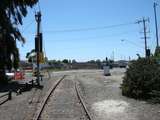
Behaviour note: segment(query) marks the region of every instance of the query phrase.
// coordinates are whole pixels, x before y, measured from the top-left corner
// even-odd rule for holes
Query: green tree
[[[34,58],[36,57],[35,49],[32,49],[31,51],[26,54],[26,58],[27,58],[29,63],[32,63],[34,59],[34,62],[36,62]]]
[[[66,63],[69,63],[69,60],[65,59],[61,62],[68,64]]]
[[[88,61],[88,63],[96,63],[96,61],[95,60],[92,60]]]
[[[147,99],[152,98],[159,97],[159,102],[160,100],[160,80],[159,82],[160,74],[160,66],[157,62],[156,59],[152,58],[147,58],[149,59],[144,58],[140,58],[140,59],[133,61],[131,61],[123,79],[122,88],[122,94],[126,96],[138,99]]]
[[[158,61],[156,62],[160,63],[160,47],[156,47],[154,55],[154,58]]]
[[[22,19],[24,17],[27,15],[27,8],[30,7],[32,8],[38,1],[39,0],[0,0],[0,80],[1,78],[0,82],[5,81],[6,81],[5,70],[5,69],[9,69],[9,71],[12,67],[17,68],[18,68],[19,62],[19,51],[16,45],[16,40],[20,41],[23,43],[26,41],[20,32],[17,26],[23,24]]]

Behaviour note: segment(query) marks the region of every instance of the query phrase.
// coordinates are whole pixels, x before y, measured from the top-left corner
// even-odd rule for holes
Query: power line
[[[61,39],[57,39],[59,40],[55,39],[53,40],[60,41],[64,41],[65,40],[66,42],[67,39],[76,41],[79,40],[86,40],[84,41],[88,40],[97,39],[107,38],[120,37],[121,35],[125,35],[131,33],[137,33],[137,31],[125,31],[120,33],[114,34],[110,34],[101,36],[97,36],[83,37],[73,38]],[[31,34],[30,32],[29,34]]]
[[[38,8],[41,13],[40,1],[41,0],[38,0]]]
[[[121,27],[120,26],[112,25],[115,27],[108,26],[109,27],[107,28],[107,26],[100,27],[93,27],[94,29],[89,28],[85,28],[79,29],[80,28],[74,29],[70,29],[60,30],[56,30],[50,31],[52,30],[48,30],[42,31],[46,34],[59,33],[72,32],[79,32],[83,31],[81,32],[86,31],[90,31],[99,30],[103,29],[101,30],[106,29],[107,29],[117,27]],[[34,33],[32,32],[26,32],[29,33]],[[129,31],[125,32],[125,33],[129,33],[127,32]],[[128,25],[132,25],[130,24],[128,24]],[[135,24],[134,22],[133,24]],[[122,34],[124,34],[123,32]],[[122,24],[121,23],[121,25],[122,25]],[[42,28],[41,27],[41,29],[42,29]],[[127,24],[126,24],[126,25],[127,25]]]
[[[149,22],[149,18],[147,19],[144,18],[136,22],[139,23],[137,24],[143,23],[144,34],[144,38],[143,38],[145,41],[145,57],[148,57],[148,50],[150,49],[147,49],[147,37],[148,39],[147,34],[147,30],[146,23]]]
[[[81,40],[90,40],[95,39],[108,38],[117,37],[118,35],[118,37],[122,35],[126,35],[126,34],[135,32],[135,33],[138,31],[128,31],[126,32],[119,33],[115,34],[111,34],[102,36],[92,36],[94,37],[90,36],[92,37],[78,38],[70,38],[72,39],[67,38],[70,40],[76,40],[74,41]],[[56,41],[62,41],[67,39],[60,39]]]
[[[143,49],[143,46],[139,45],[139,44],[129,40],[123,39],[120,41],[125,42],[126,41],[131,44],[139,48]]]
[[[124,26],[126,26],[131,25],[136,23],[131,22],[133,23],[127,23],[112,25],[107,26],[95,27],[81,28],[70,29],[58,30],[50,30],[45,32],[49,32],[56,33],[67,32],[75,32],[88,31],[98,30],[105,29],[114,28]]]
[[[23,30],[22,28],[22,33],[24,33],[34,22],[34,20],[33,20],[27,25],[26,26]]]
[[[34,5],[32,10],[34,14],[36,14],[36,10],[37,11],[35,7]]]

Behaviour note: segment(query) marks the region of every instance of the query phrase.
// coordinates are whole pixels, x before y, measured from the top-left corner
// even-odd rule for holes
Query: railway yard
[[[43,86],[42,88],[38,88],[34,87],[27,91],[22,92],[22,94],[18,95],[14,91],[12,94],[12,100],[6,102],[0,105],[0,120],[61,120],[159,120],[160,116],[160,104],[152,104],[145,101],[141,101],[132,99],[122,96],[120,86],[125,70],[124,68],[116,68],[111,70],[111,76],[104,76],[102,70],[77,70],[50,72],[51,77],[45,76],[41,83]]]
[[[78,0],[80,1],[71,0],[67,1],[63,0],[0,0],[0,78],[0,120],[160,120],[160,60],[159,27],[160,18],[158,14],[160,7],[160,1],[152,0],[131,0],[101,0]]]

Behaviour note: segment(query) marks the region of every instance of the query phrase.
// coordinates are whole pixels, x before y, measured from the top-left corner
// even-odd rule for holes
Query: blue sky
[[[103,60],[106,56],[109,58],[113,57],[113,51],[115,60],[122,59],[128,59],[130,55],[132,59],[136,58],[136,54],[138,53],[142,56],[144,56],[144,41],[142,38],[143,34],[139,32],[143,32],[143,26],[140,24],[129,24],[125,26],[122,26],[105,29],[100,29],[84,31],[66,32],[59,32],[65,30],[76,29],[91,28],[122,24],[125,23],[133,23],[139,20],[143,17],[150,18],[150,23],[146,24],[149,31],[151,32],[147,34],[150,39],[148,39],[148,46],[153,52],[155,47],[155,28],[154,24],[153,1],[155,0],[40,0],[40,6],[42,13],[42,30],[44,38],[44,45],[46,54],[49,59],[53,59],[60,60],[67,58],[68,59],[75,59],[78,61],[85,61],[93,59],[99,59]],[[20,50],[20,57],[24,60],[27,52],[34,48],[34,40],[36,29],[36,25],[34,15],[35,10],[38,10],[38,5],[33,9],[29,9],[28,16],[24,20],[24,24],[20,28],[24,36],[27,40],[23,47],[18,42],[18,46]],[[160,16],[160,5],[157,7],[157,15]],[[156,2],[160,4],[160,1],[158,0]],[[159,16],[158,18],[159,22],[160,20]],[[158,22],[158,23],[160,27],[160,23]],[[125,40],[122,42],[121,40]]]

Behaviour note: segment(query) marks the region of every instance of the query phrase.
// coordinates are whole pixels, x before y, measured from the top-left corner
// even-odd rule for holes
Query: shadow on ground
[[[10,82],[7,84],[0,85],[0,93],[2,93],[10,91],[17,93],[20,89],[21,92],[26,92],[31,91],[32,87],[33,88],[43,89],[43,86],[38,86],[34,84],[26,84],[28,83],[21,84],[15,81],[14,82]]]

